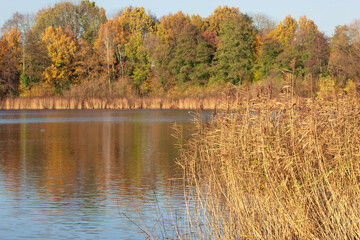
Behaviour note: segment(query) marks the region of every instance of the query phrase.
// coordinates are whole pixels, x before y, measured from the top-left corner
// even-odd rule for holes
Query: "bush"
[[[49,96],[53,96],[54,94],[54,88],[52,87],[48,84],[44,82],[37,82],[39,83],[34,83],[30,84],[28,89],[22,89],[21,97],[38,97]]]

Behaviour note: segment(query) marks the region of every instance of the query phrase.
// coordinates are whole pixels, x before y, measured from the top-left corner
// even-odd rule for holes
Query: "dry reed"
[[[220,97],[197,98],[191,97],[176,99],[171,99],[156,97],[138,97],[129,98],[125,97],[119,98],[98,98],[92,97],[90,98],[69,97],[63,97],[53,96],[51,97],[36,97],[6,98],[0,101],[0,109],[5,110],[30,109],[34,110],[51,109],[191,109],[195,110],[206,109],[216,109],[222,100]],[[233,100],[229,99],[230,103]]]
[[[355,90],[339,93],[328,89],[317,98],[305,99],[296,98],[291,90],[275,99],[263,98],[252,99],[239,97],[234,111],[220,112],[214,120],[206,123],[197,122],[197,130],[182,150],[182,156],[178,163],[184,168],[185,184],[193,190],[185,192],[188,204],[188,229],[185,239],[360,239],[360,111],[359,98]]]

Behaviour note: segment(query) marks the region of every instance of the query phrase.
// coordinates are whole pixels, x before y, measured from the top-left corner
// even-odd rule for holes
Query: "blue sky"
[[[246,13],[264,13],[279,21],[289,14],[296,18],[305,14],[310,19],[314,20],[321,31],[325,32],[328,36],[332,35],[336,26],[350,23],[353,19],[360,18],[360,0],[304,0],[300,1],[280,0],[227,0],[223,1],[217,0],[144,0],[140,1],[128,0],[96,0],[97,5],[105,8],[109,17],[114,14],[120,9],[129,5],[138,6],[142,6],[153,13],[159,18],[164,15],[182,10],[183,12],[191,14],[196,13],[203,17],[207,17],[217,6],[224,5],[239,7],[240,11]],[[26,13],[35,12],[39,9],[52,6],[61,0],[0,0],[0,26],[17,11],[21,13]],[[78,3],[79,0],[73,1]]]

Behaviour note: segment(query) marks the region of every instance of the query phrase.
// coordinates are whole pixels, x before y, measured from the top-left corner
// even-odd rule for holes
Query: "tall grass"
[[[220,112],[213,121],[205,123],[197,122],[197,130],[182,150],[182,155],[179,164],[183,167],[185,184],[193,190],[185,192],[188,203],[188,228],[187,239],[360,239],[360,112],[359,97],[353,85],[341,90],[336,90],[334,86],[323,81],[318,97],[303,99],[295,97],[292,89],[284,91],[277,99],[240,97],[247,95],[239,93],[234,111]]]

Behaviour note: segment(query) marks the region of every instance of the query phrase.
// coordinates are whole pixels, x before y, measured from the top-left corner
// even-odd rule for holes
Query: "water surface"
[[[187,111],[128,111],[92,110],[50,111],[0,111],[0,239],[144,239],[144,237],[125,215],[133,219],[140,215],[145,226],[154,226],[161,213],[165,218],[183,210],[184,206],[181,171],[174,162],[179,153],[175,147],[177,140],[173,137],[175,125],[182,130],[185,137],[191,133],[194,114]],[[206,118],[211,113],[205,113]]]

